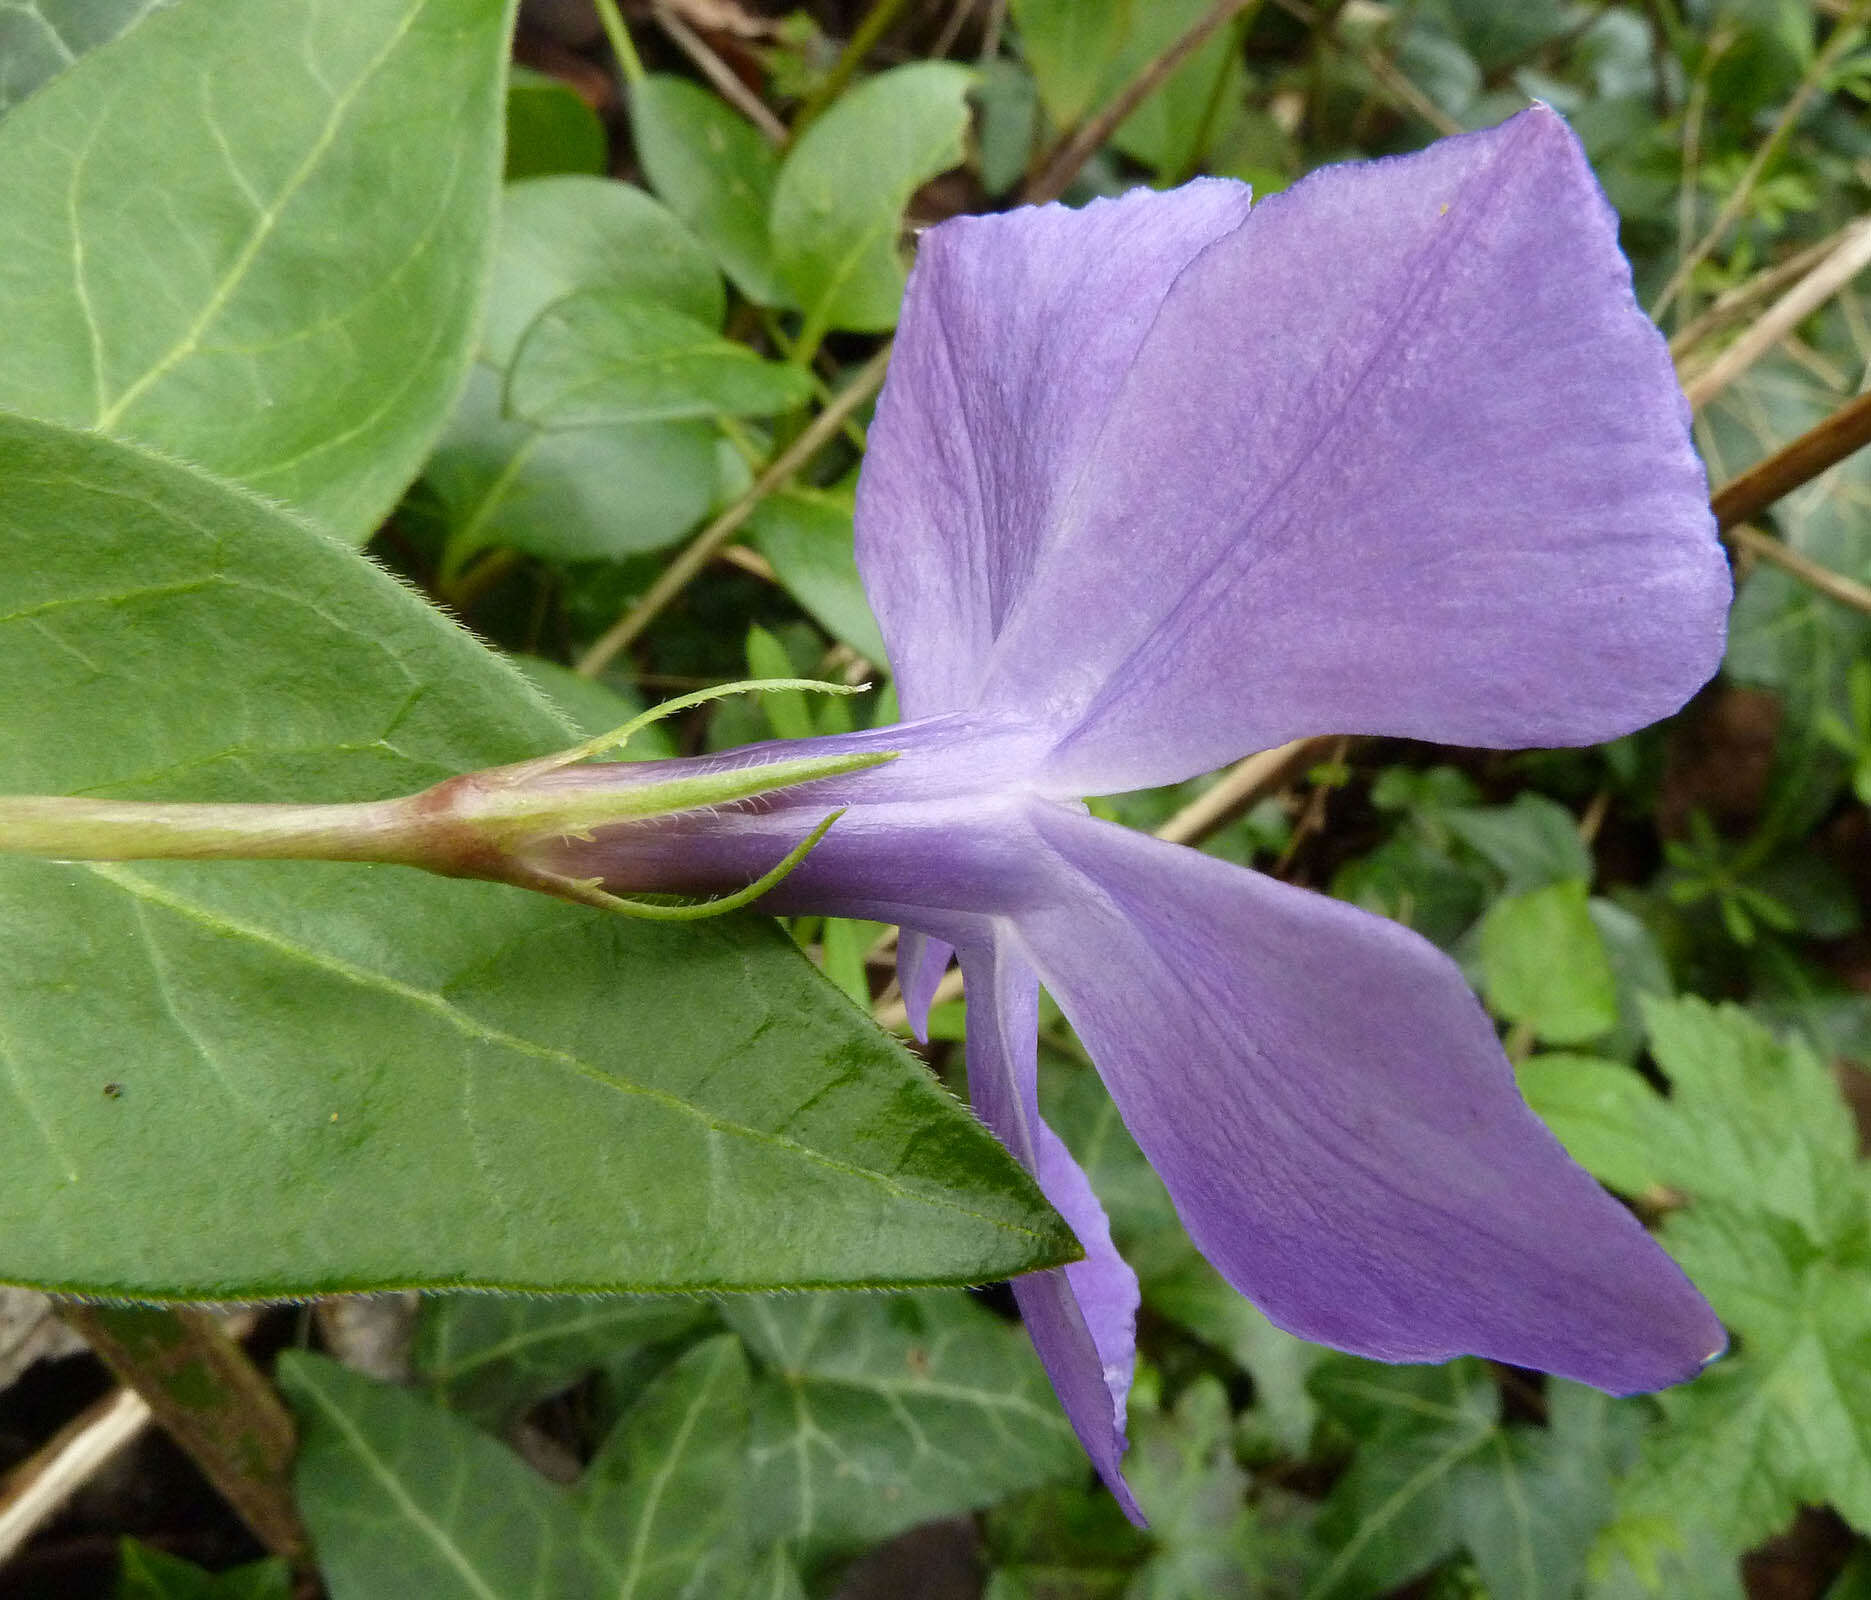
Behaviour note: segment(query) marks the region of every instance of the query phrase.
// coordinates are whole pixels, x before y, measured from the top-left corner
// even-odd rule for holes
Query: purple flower
[[[1490,1023],[1451,962],[1414,933],[1343,904],[1087,817],[1081,796],[1175,782],[1305,733],[1387,734],[1498,748],[1606,741],[1674,711],[1718,666],[1730,584],[1667,352],[1634,302],[1612,215],[1562,119],[1539,109],[1405,158],[1328,169],[1255,207],[1234,182],[950,222],[924,239],[858,497],[858,560],[888,645],[906,721],[876,733],[747,749],[692,765],[709,771],[810,754],[892,748],[896,762],[730,806],[530,846],[531,864],[631,890],[738,888],[768,869],[835,805],[849,809],[764,906],[900,922],[902,987],[920,1031],[939,975],[958,952],[970,1001],[967,1058],[975,1105],[1077,1231],[1086,1259],[1014,1283],[1024,1317],[1075,1428],[1112,1491],[1135,1514],[1120,1468],[1138,1292],[1083,1172],[1038,1114],[1035,995],[1044,981],[1078,1032],[1199,1248],[1275,1322],[1301,1336],[1388,1361],[1434,1361],[1469,1351],[1626,1393],[1684,1380],[1724,1344],[1718,1320],[1634,1218],[1576,1166],[1521,1100]],[[614,786],[670,777],[660,764],[603,769]],[[568,768],[539,782],[589,787],[593,769]]]

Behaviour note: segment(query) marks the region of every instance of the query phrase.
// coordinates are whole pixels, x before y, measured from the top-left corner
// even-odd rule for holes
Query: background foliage
[[[1730,1356],[1663,1397],[1622,1399],[1476,1361],[1393,1369],[1316,1349],[1274,1330],[1197,1256],[1057,1013],[1043,1017],[1044,1109],[1089,1170],[1144,1288],[1130,1472],[1153,1527],[1134,1531],[1097,1488],[1002,1293],[953,1289],[1059,1259],[1068,1242],[1034,1189],[934,1080],[857,1009],[891,1003],[875,926],[745,919],[672,931],[379,868],[0,865],[0,1278],[34,1287],[195,1300],[413,1286],[607,1292],[426,1296],[407,1352],[368,1371],[335,1318],[274,1314],[259,1335],[303,1440],[293,1492],[317,1560],[295,1576],[208,1511],[79,1510],[0,1571],[1,1592],[277,1598],[317,1582],[336,1600],[986,1595],[991,1600],[1730,1597],[1871,1595],[1871,1081],[1871,615],[1745,555],[1724,675],[1675,721],[1598,750],[1503,755],[1330,741],[1203,846],[1402,920],[1454,953],[1499,1021],[1527,1096],[1582,1163],[1654,1225],[1730,1326]],[[1851,280],[1716,384],[1710,375],[1866,211],[1871,181],[1867,7],[1842,0],[941,1],[783,6],[707,0],[625,7],[447,0],[2,0],[0,11],[0,570],[1,788],[174,798],[370,799],[619,723],[649,699],[754,674],[877,683],[856,701],[723,701],[644,741],[649,755],[889,721],[894,701],[851,556],[852,491],[875,353],[894,324],[915,228],[1065,183],[1068,201],[1218,172],[1273,192],[1322,162],[1405,151],[1544,99],[1571,118],[1620,216],[1640,295],[1672,337],[1717,486],[1866,389],[1871,305]],[[1871,582],[1871,453],[1776,503],[1770,533],[1829,572]],[[1099,800],[1102,813],[1152,829],[1205,788]],[[929,1063],[959,1089],[962,1001],[939,1008]],[[14,1389],[3,1462],[46,1443],[27,1419],[40,1372]],[[767,472],[843,396],[857,403],[783,482]],[[101,1564],[85,1529],[144,1534]],[[845,1291],[698,1299],[695,1289]]]

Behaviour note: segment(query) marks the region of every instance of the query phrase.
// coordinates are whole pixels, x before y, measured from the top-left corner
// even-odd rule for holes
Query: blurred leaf
[[[1491,69],[1530,55],[1542,44],[1561,35],[1576,24],[1570,7],[1561,0],[1518,0],[1507,6],[1496,0],[1439,0],[1438,8],[1445,11],[1457,40],[1483,67]]]
[[[985,1539],[994,1573],[984,1600],[1120,1600],[1132,1572],[1149,1553],[1148,1536],[1131,1525],[1103,1486],[1057,1485],[1014,1496],[991,1509],[985,1519]]]
[[[1588,902],[1588,910],[1608,958],[1614,978],[1618,1020],[1613,1030],[1595,1042],[1595,1053],[1624,1061],[1634,1061],[1644,1044],[1643,998],[1649,996],[1667,999],[1674,994],[1674,984],[1666,960],[1651,930],[1636,914],[1610,900],[1595,897]]]
[[[775,1547],[759,1560],[743,1589],[739,1593],[738,1600],[808,1600],[807,1592],[797,1570],[783,1547]]]
[[[1011,0],[1011,13],[1017,27],[1022,55],[1037,81],[1040,97],[1055,128],[1071,129],[1097,106],[1101,90],[1129,33],[1131,6],[1120,0]]]
[[[1517,1075],[1521,1093],[1557,1136],[1570,1155],[1603,1183],[1628,1195],[1640,1195],[1660,1182],[1652,1140],[1659,1099],[1642,1077],[1628,1066],[1592,1057],[1553,1052],[1537,1055],[1519,1065]]]
[[[0,116],[31,95],[90,51],[112,40],[168,0],[10,0],[0,11]]]
[[[662,306],[718,329],[726,308],[720,274],[710,257],[672,212],[641,188],[603,178],[558,175],[514,184],[504,192],[482,356],[487,363],[504,370],[536,316],[576,290],[603,289]]]
[[[574,174],[593,176],[603,174],[609,158],[605,131],[595,112],[578,94],[558,79],[516,65],[512,70],[507,94],[505,176],[509,182],[544,176]]]
[[[601,560],[668,546],[698,524],[715,496],[718,472],[711,424],[693,421],[550,430],[502,415],[499,375],[483,364],[475,365],[450,425],[426,468],[425,479],[443,509],[449,531],[449,562],[455,568],[480,549],[502,546],[560,561]]]
[[[1031,159],[1038,130],[1039,95],[1032,75],[1023,64],[1002,56],[984,64],[974,95],[980,107],[979,158],[981,185],[991,197],[1006,195],[1022,180]]]
[[[1479,928],[1479,948],[1484,991],[1490,1008],[1510,1022],[1528,1026],[1539,1039],[1558,1044],[1580,1043],[1608,1032],[1618,1021],[1616,984],[1603,941],[1590,914],[1585,881],[1576,879],[1504,897],[1490,907]]]
[[[599,1593],[599,1573],[579,1541],[578,1521],[570,1499],[496,1441],[412,1393],[363,1377],[321,1357],[290,1351],[280,1358],[277,1380],[299,1419],[301,1439],[295,1470],[296,1493],[331,1600],[381,1600],[390,1595],[421,1595],[426,1600],[555,1600]]]
[[[533,656],[517,655],[508,658],[542,697],[568,719],[579,735],[588,739],[614,730],[633,720],[647,708],[640,695],[623,693],[616,685],[587,678],[562,665]],[[666,722],[654,722],[636,731],[625,747],[607,753],[606,760],[668,759],[677,753]]]
[[[1736,1556],[1684,1507],[1664,1522],[1615,1523],[1602,1533],[1590,1561],[1586,1600],[1747,1600]]]
[[[763,1369],[756,1380],[752,1459],[752,1517],[755,1540],[789,1539],[802,1548],[826,1551],[857,1549],[927,1520],[987,1505],[1015,1491],[1080,1474],[1087,1464],[1023,1329],[1002,1321],[959,1294],[892,1296],[743,1297],[723,1301],[723,1316],[740,1332]]]
[[[758,696],[758,703],[773,731],[779,738],[808,738],[815,732],[805,695],[801,690],[771,691]],[[746,657],[749,676],[755,679],[779,679],[797,676],[794,663],[779,640],[770,631],[755,624],[748,630]]]
[[[1545,796],[1524,790],[1509,805],[1492,807],[1455,807],[1436,811],[1437,819],[1447,825],[1460,839],[1506,876],[1505,891],[1515,896],[1577,878],[1588,884],[1596,873],[1590,854],[1579,836],[1577,820],[1568,809]]]
[[[120,1542],[121,1563],[114,1600],[290,1600],[292,1573],[285,1561],[271,1558],[215,1574],[127,1537]]]
[[[886,331],[895,326],[907,274],[897,242],[904,209],[917,186],[961,163],[973,72],[950,63],[920,62],[886,71],[842,96],[806,129],[785,160],[772,197],[771,231],[778,268],[806,314],[801,347],[814,348],[825,330]]]
[[[1010,1156],[910,1058],[821,981],[774,926],[746,919],[656,928],[487,885],[392,868],[308,862],[80,864],[0,860],[1,995],[8,1073],[0,1082],[0,1277],[89,1294],[213,1299],[430,1284],[574,1289],[973,1280],[1061,1259],[1071,1240]],[[35,685],[0,750],[0,790],[196,800],[364,800],[411,792],[456,773],[553,750],[570,736],[512,669],[364,558],[250,497],[102,438],[0,418],[0,681]]]
[[[1587,1552],[1612,1510],[1611,1474],[1628,1450],[1628,1436],[1605,1415],[1613,1401],[1555,1380],[1548,1428],[1501,1425],[1498,1395],[1484,1365],[1468,1357],[1441,1367],[1387,1367],[1342,1356],[1329,1359],[1314,1375],[1314,1389],[1321,1403],[1359,1439],[1352,1465],[1327,1498],[1318,1531],[1335,1553],[1308,1598],[1378,1594],[1429,1570],[1460,1548],[1470,1552],[1493,1600],[1569,1600],[1584,1574]]]
[[[460,1295],[432,1297],[424,1300],[414,1354],[415,1370],[437,1402],[489,1428],[499,1428],[541,1400],[562,1390],[631,1347],[678,1338],[710,1321],[714,1312],[707,1302],[691,1298],[634,1296],[523,1298],[514,1295]]]
[[[483,296],[499,174],[500,102],[513,6],[500,0],[353,0],[332,28],[320,0],[185,0],[155,11],[105,53],[84,58],[0,122],[0,203],[10,242],[0,257],[0,407],[150,446],[304,511],[347,538],[367,538],[413,474],[443,423],[462,378]],[[150,181],[154,140],[162,178]]]
[[[651,73],[628,88],[629,109],[637,153],[652,186],[675,214],[695,233],[738,287],[751,300],[764,306],[783,307],[792,303],[774,263],[767,219],[779,167],[779,153],[744,119],[717,96],[682,78]]]
[[[748,1572],[747,1514],[742,1495],[748,1436],[749,1374],[739,1339],[723,1333],[694,1347],[652,1384],[598,1452],[573,1492],[590,1558],[606,1574],[605,1594],[619,1600],[717,1600],[731,1593]]]
[[[747,346],[720,336],[707,324],[629,291],[597,289],[576,292],[548,306],[530,325],[516,353],[508,379],[507,406],[516,415],[552,429],[728,416],[768,416],[801,406],[813,395],[812,378],[800,369],[764,360]]]
[[[786,591],[833,636],[847,644],[880,669],[887,665],[885,646],[863,589],[853,551],[852,502],[847,491],[786,490],[762,500],[747,524],[747,541],[767,557]]]

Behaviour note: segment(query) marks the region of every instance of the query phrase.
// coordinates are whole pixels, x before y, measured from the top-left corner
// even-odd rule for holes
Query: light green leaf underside
[[[459,388],[485,278],[499,165],[501,83],[511,6],[503,0],[178,0],[64,74],[0,125],[0,407],[154,446],[301,510],[348,538],[365,538],[417,468]]]
[[[770,925],[745,920],[659,930],[510,891],[394,869],[302,863],[76,865],[7,858],[0,871],[0,1278],[91,1293],[228,1298],[417,1284],[640,1290],[978,1280],[1043,1264],[1070,1250],[1063,1228],[1001,1148],[899,1049],[818,979]],[[567,733],[514,671],[353,552],[237,493],[103,439],[0,418],[0,680],[32,688],[9,716],[0,790],[192,799],[365,799],[417,789],[449,773],[551,750]]]

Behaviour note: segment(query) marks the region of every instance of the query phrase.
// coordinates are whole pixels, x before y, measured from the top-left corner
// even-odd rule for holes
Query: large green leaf
[[[281,1358],[277,1379],[300,1420],[301,1444],[295,1467],[295,1490],[331,1600],[382,1600],[391,1595],[423,1596],[423,1600],[594,1600],[605,1591],[597,1570],[578,1537],[578,1517],[571,1498],[494,1440],[414,1394],[371,1380],[317,1356],[291,1351]]]
[[[724,1303],[724,1313],[765,1368],[755,1383],[751,1519],[757,1539],[787,1538],[810,1548],[852,1549],[926,1520],[990,1504],[1010,1493],[1085,1471],[1084,1458],[1025,1334],[958,1294],[889,1297],[842,1296],[743,1299]]]
[[[1579,1044],[1609,1032],[1618,1022],[1616,982],[1604,944],[1589,910],[1587,888],[1583,879],[1573,879],[1501,898],[1487,911],[1479,929],[1479,951],[1484,993],[1492,1010],[1510,1022],[1527,1025],[1539,1039],[1561,1044]]]
[[[0,123],[0,322],[0,407],[150,445],[300,509],[347,537],[367,537],[414,472],[443,422],[463,376],[486,275],[500,162],[502,81],[511,4],[500,0],[356,0],[336,10],[315,0],[178,0],[67,72]]]
[[[757,303],[777,307],[791,300],[776,271],[767,223],[772,191],[780,165],[778,154],[756,129],[717,96],[683,78],[652,73],[629,87],[629,110],[637,152],[653,188],[706,245],[742,292]]]
[[[75,63],[80,57],[115,37],[167,0],[6,0],[0,7],[0,115]]]
[[[640,1289],[977,1280],[1057,1261],[1072,1246],[1013,1160],[896,1045],[816,977],[772,925],[750,920],[655,928],[490,886],[383,868],[301,863],[87,865],[7,859],[0,870],[0,1277],[89,1293],[227,1298],[407,1284]],[[567,733],[513,670],[357,555],[253,499],[106,439],[0,418],[0,680],[20,687],[0,754],[0,789],[185,799],[372,799],[554,747]]]
[[[715,1600],[731,1593],[748,1572],[750,1551],[743,1493],[749,1425],[750,1379],[741,1341],[724,1333],[695,1347],[651,1385],[605,1443],[581,1479],[574,1497],[582,1517],[584,1542],[594,1564],[606,1574],[605,1593],[617,1600]]]
[[[804,342],[811,345],[829,328],[880,332],[895,327],[906,276],[897,238],[906,204],[918,185],[961,162],[972,72],[948,63],[922,62],[886,71],[847,94],[807,128],[781,169],[772,200],[771,231],[779,269],[805,313]]]
[[[765,498],[748,520],[746,538],[771,562],[782,585],[826,630],[878,666],[884,666],[888,654],[861,582],[854,555],[853,504],[849,491],[792,489]]]

